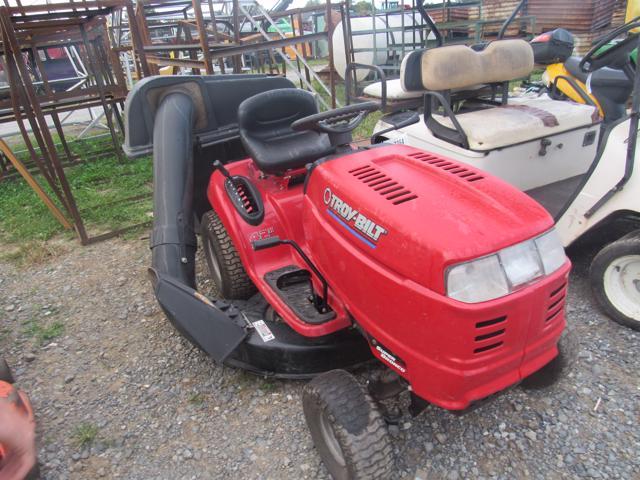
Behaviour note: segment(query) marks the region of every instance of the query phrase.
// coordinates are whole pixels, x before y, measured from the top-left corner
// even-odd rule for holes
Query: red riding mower
[[[140,81],[126,99],[126,152],[132,157],[154,152],[154,222],[150,276],[158,302],[175,327],[217,361],[265,376],[314,379],[304,388],[303,408],[315,445],[334,478],[387,478],[392,465],[392,451],[375,393],[393,384],[411,392],[413,414],[417,414],[429,403],[458,412],[518,382],[547,380],[565,363],[557,345],[565,326],[564,305],[570,266],[547,211],[524,194],[499,179],[440,156],[397,144],[356,149],[351,146],[351,132],[376,106],[370,102],[319,113],[314,96],[284,78],[253,75],[152,78]],[[219,289],[221,298],[209,298],[196,290],[194,268],[198,228],[212,277]],[[362,386],[346,369],[368,362],[375,357],[394,373],[384,376],[385,385]]]

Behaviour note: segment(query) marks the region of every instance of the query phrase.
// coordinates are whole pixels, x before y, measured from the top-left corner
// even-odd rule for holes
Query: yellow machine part
[[[625,20],[625,24],[636,18],[640,16],[640,0],[628,0],[626,15]],[[640,29],[640,28],[632,29],[632,32],[637,33]]]
[[[603,117],[604,115],[602,108],[596,97],[589,93],[586,85],[576,78],[572,76],[562,63],[547,65],[546,72],[549,88],[553,85],[556,77],[560,76],[564,76],[572,78],[578,86],[585,94],[589,96],[598,108],[600,116]],[[584,101],[580,95],[567,81],[560,79],[558,82],[558,89],[564,94],[572,100],[578,103],[584,104]]]

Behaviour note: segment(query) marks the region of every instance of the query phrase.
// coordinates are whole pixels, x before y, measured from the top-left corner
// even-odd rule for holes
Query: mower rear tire
[[[621,325],[640,331],[640,232],[629,235],[604,247],[596,256],[592,262],[590,270],[590,280],[593,292],[600,306],[609,317]]]
[[[519,386],[526,390],[535,390],[547,388],[553,385],[562,377],[577,358],[579,346],[577,339],[573,332],[565,328],[557,346],[558,350],[558,355],[552,360],[539,370],[524,379]]]
[[[4,358],[0,358],[0,381],[3,381],[12,384],[14,383],[14,379],[11,371],[5,359]]]
[[[256,294],[256,288],[244,269],[236,249],[224,226],[216,213],[212,210],[203,215],[201,229],[204,252],[211,278],[218,288],[221,296],[226,299],[234,299],[245,300]]]
[[[349,373],[343,370],[333,370],[318,376],[305,386],[302,399],[304,414],[314,443],[325,465],[335,480],[386,479],[391,476],[393,464],[392,448],[386,424],[376,404],[366,389]]]

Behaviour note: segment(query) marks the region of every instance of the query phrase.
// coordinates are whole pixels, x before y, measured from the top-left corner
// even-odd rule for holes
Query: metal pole
[[[73,227],[60,210],[46,193],[24,165],[18,160],[4,140],[0,139],[0,151],[7,157],[14,167],[39,197],[47,207],[55,218],[60,222],[65,229],[72,229]]]
[[[329,59],[329,72],[330,80],[331,102],[332,108],[336,108],[337,102],[336,96],[335,75],[335,70],[333,56],[332,34],[334,29],[333,25],[332,16],[331,0],[326,0],[326,17],[327,36]]]
[[[82,244],[86,244],[88,237],[81,217],[71,190],[62,167],[38,99],[30,79],[29,73],[25,65],[9,13],[7,7],[0,7],[0,18],[6,37],[5,48],[7,52],[10,50],[21,77],[23,85],[23,89],[27,96],[44,140],[43,153],[47,151],[50,159],[68,203],[69,211],[74,220],[77,232],[80,238]],[[28,108],[25,104],[25,109]]]
[[[102,76],[102,72],[99,71],[96,65],[95,58],[97,54],[95,47],[88,38],[84,24],[80,23],[79,28],[84,44],[85,49],[89,62],[89,67],[92,72],[98,88],[100,99],[111,136],[113,142],[115,153],[119,160],[123,160],[122,154],[120,150],[119,141],[116,134],[108,104]]]
[[[149,66],[147,62],[146,55],[138,24],[137,23],[138,19],[131,3],[127,2],[126,7],[129,26],[132,42],[133,49],[132,53],[132,57],[134,61],[134,65],[137,65],[136,58],[136,52],[139,62],[142,76],[149,76],[151,73]],[[146,28],[146,25],[144,18],[144,14],[141,14],[141,21]]]
[[[199,37],[199,41],[203,54],[203,58],[205,69],[207,74],[214,74],[210,53],[207,34],[204,22],[200,0],[192,0],[192,4]]]
[[[240,42],[240,35],[239,14],[240,6],[238,0],[233,0],[232,6],[233,10],[232,14],[233,14],[234,39],[234,43],[239,46]],[[234,73],[241,73],[241,55],[237,55],[233,57],[234,69]]]

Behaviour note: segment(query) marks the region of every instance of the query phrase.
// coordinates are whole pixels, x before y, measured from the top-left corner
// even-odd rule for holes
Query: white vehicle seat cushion
[[[387,96],[387,100],[391,101],[395,101],[419,98],[423,95],[423,91],[415,91],[409,92],[404,90],[401,84],[401,80],[399,79],[386,80]],[[368,96],[379,99],[382,98],[382,82],[375,82],[364,88],[363,93]]]
[[[549,98],[519,99],[510,99],[509,105],[475,111],[456,115],[457,119],[465,133],[471,150],[488,151],[545,137],[577,128],[590,126],[599,121],[596,108],[567,101],[557,101]],[[455,128],[448,117],[433,117],[440,123],[447,127]]]

